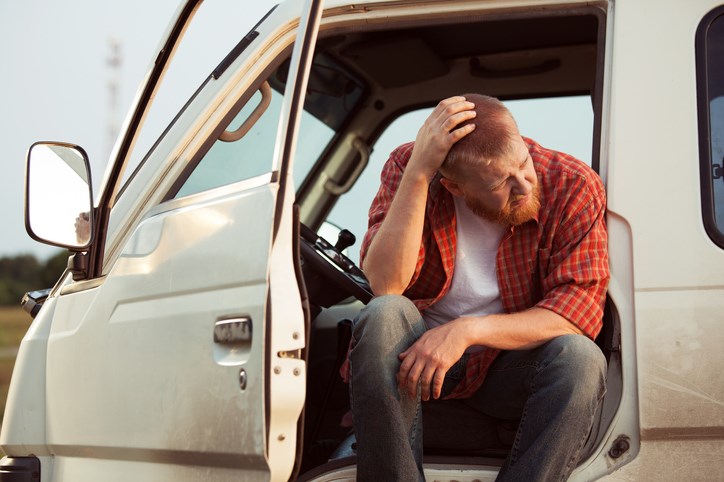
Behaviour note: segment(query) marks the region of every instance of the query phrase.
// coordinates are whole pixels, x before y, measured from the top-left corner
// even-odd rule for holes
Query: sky
[[[25,156],[30,144],[40,140],[64,141],[81,145],[89,155],[95,189],[100,185],[113,143],[109,132],[122,123],[172,16],[180,4],[180,0],[118,0],[114,2],[93,0],[0,0],[0,144],[3,153],[0,162],[0,257],[29,253],[43,259],[58,252],[58,248],[47,246],[32,240],[25,231],[23,209]],[[248,25],[239,25],[240,31],[247,32],[276,1],[268,0],[243,1],[247,4],[248,16],[241,21]],[[115,69],[109,66],[114,41],[120,46],[121,64]],[[118,86],[116,107],[111,106],[110,83],[114,77]]]

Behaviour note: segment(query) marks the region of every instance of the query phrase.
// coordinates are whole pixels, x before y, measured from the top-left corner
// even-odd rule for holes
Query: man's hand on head
[[[445,376],[450,367],[461,358],[468,346],[465,329],[460,323],[464,323],[464,319],[461,318],[428,330],[409,348],[398,356],[402,362],[397,376],[399,390],[407,392],[411,398],[416,395],[418,384],[420,384],[421,394],[421,399],[426,401],[432,398],[436,399],[440,397]]]
[[[475,125],[471,123],[458,128],[460,124],[475,117],[474,103],[466,101],[464,97],[456,96],[441,101],[435,108],[418,132],[407,170],[425,176],[429,182],[433,178],[445,159],[451,147],[458,141],[474,130]]]

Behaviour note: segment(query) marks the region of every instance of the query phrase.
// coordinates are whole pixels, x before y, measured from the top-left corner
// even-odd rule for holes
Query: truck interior
[[[482,13],[478,15],[401,18],[396,22],[353,24],[320,29],[308,86],[293,169],[300,224],[300,254],[309,311],[307,397],[300,440],[303,444],[297,461],[300,480],[308,480],[335,468],[354,465],[354,434],[350,421],[348,388],[338,374],[349,344],[351,321],[372,295],[353,251],[364,235],[364,228],[347,229],[348,223],[365,226],[367,209],[378,184],[366,185],[366,202],[352,195],[359,187],[363,173],[377,179],[382,165],[370,163],[370,153],[389,126],[406,114],[435,106],[443,98],[468,92],[486,93],[504,100],[566,99],[573,96],[585,99],[593,117],[590,163],[599,172],[606,11],[594,6]],[[263,155],[256,135],[274,128],[289,69],[289,60],[270,67],[258,81],[258,93],[239,100],[238,107],[231,112],[167,198],[184,196],[204,189],[215,172],[231,178],[241,162],[218,169],[217,163],[232,157],[228,151],[245,142],[254,143],[254,156]],[[600,443],[620,403],[622,378],[619,323],[615,305],[609,299],[605,311],[604,328],[596,341],[608,360],[608,391],[584,451],[588,457]],[[449,464],[501,466],[510,448],[517,425],[517,420],[482,420],[488,426],[471,428],[496,434],[488,447],[441,447],[425,437],[425,461]],[[353,215],[330,217],[333,210],[356,204]],[[416,130],[397,140],[400,144],[414,139]],[[204,162],[217,168],[203,171]],[[377,152],[384,160],[387,152]]]

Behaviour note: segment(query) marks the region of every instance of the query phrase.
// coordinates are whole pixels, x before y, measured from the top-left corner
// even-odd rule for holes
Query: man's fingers
[[[406,389],[410,397],[415,397],[417,393],[417,389],[420,378],[423,368],[423,364],[416,361],[412,366],[408,372],[406,377],[404,380],[404,384],[403,388],[407,388]]]
[[[473,122],[461,127],[458,127],[465,122],[475,118],[477,114],[474,108],[474,104],[466,101],[448,105],[449,106],[432,122],[440,122],[439,127],[433,125],[433,129],[438,129],[437,132],[431,132],[436,136],[441,136],[442,144],[447,151],[457,142],[476,128]]]
[[[447,132],[451,132],[456,127],[460,124],[466,121],[476,117],[477,113],[473,110],[467,110],[460,112],[458,112],[450,116],[443,122],[442,126],[443,130]]]
[[[475,129],[476,125],[471,123],[459,128],[455,129],[450,132],[450,137],[453,143],[458,141],[470,133]]]
[[[414,362],[414,357],[408,357],[407,350],[398,356],[403,359],[398,372],[398,382],[401,386],[404,384],[408,376],[408,374]],[[405,359],[402,358],[404,354]]]
[[[434,399],[438,399],[440,397],[442,388],[444,383],[445,373],[439,370],[435,374],[432,385],[432,395]]]
[[[421,399],[425,401],[429,400],[431,393],[434,393],[434,389],[433,382],[436,378],[435,374],[436,372],[434,367],[427,366],[423,372],[420,378],[421,394]]]
[[[465,100],[465,98],[459,96],[441,100],[433,110],[428,119],[435,121],[441,122],[453,115],[462,111],[474,109],[474,104]]]
[[[447,98],[440,101],[434,110],[440,111],[444,111],[454,106],[458,105],[462,103],[467,103],[465,97],[461,96],[452,96],[454,97]]]
[[[474,104],[466,101],[462,101],[445,105],[440,104],[430,116],[430,120],[431,120],[438,125],[442,125],[459,114],[463,114],[471,112],[474,112]],[[455,126],[450,125],[447,130],[453,129],[451,128]]]
[[[399,391],[407,391],[411,397],[415,397],[419,377],[423,367],[418,363],[416,363],[415,356],[406,356],[406,357],[401,364],[397,376]]]

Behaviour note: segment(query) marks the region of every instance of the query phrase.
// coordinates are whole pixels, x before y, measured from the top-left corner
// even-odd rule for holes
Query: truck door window
[[[724,7],[719,7],[705,16],[698,28],[696,42],[700,161],[701,177],[702,211],[706,230],[713,241],[724,249]]]
[[[272,99],[269,106],[258,120],[244,136],[237,140],[228,142],[220,139],[216,141],[191,173],[175,196],[177,198],[233,183],[271,172],[279,117],[283,95],[271,88]],[[300,125],[300,132],[297,145],[297,158],[299,168],[295,170],[295,185],[299,184],[298,177],[307,171],[334,135],[334,131],[305,110]],[[245,105],[225,130],[234,131],[245,121],[260,102],[261,95],[258,91]]]
[[[243,137],[235,141],[216,140],[188,177],[175,197],[181,197],[257,176],[271,171],[277,129],[282,101],[282,95],[271,89],[271,103],[260,117]],[[261,100],[261,93],[257,91],[226,128],[226,131],[235,131],[251,114]]]
[[[271,102],[262,115],[242,137],[235,140],[216,140],[185,180],[174,197],[185,196],[271,172],[280,112],[289,64],[284,61],[266,81],[270,87]],[[294,172],[294,185],[298,188],[306,176],[318,161],[338,131],[361,100],[364,86],[340,65],[322,54],[314,58],[297,141]],[[228,132],[237,131],[260,103],[262,96],[261,92],[256,92],[224,130]]]

